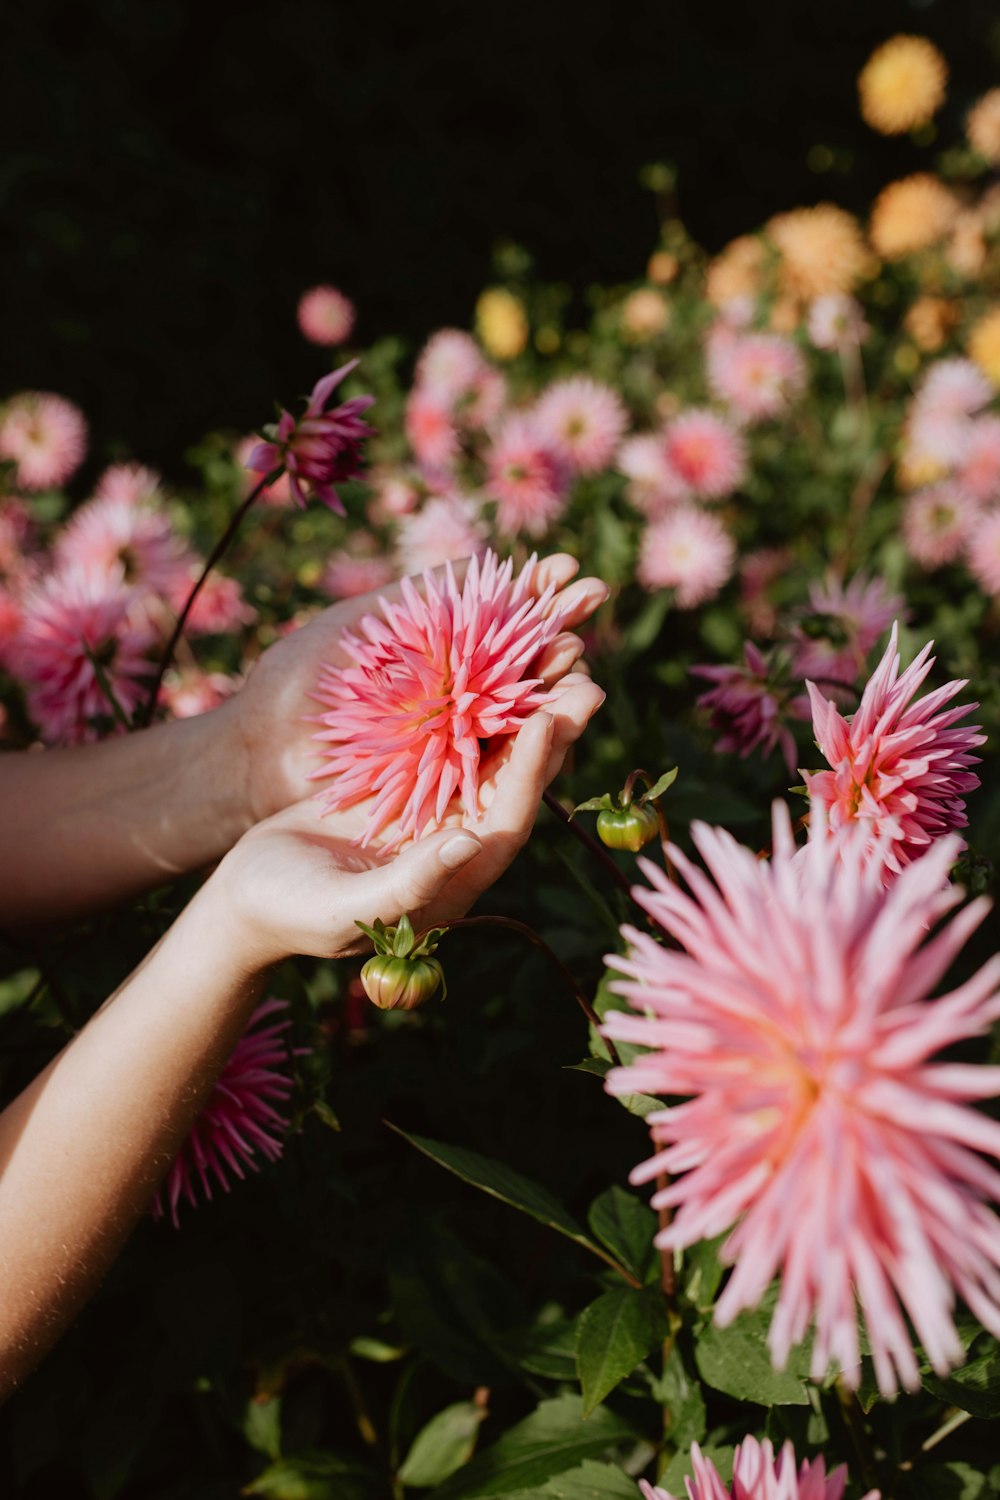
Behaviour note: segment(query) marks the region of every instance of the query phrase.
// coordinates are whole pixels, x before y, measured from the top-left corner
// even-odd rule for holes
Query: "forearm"
[[[152,954],[61,1054],[0,1116],[0,1397],[12,1392],[91,1294],[139,1219],[203,1105],[222,1066],[244,1030],[263,987],[264,973],[233,962],[224,909],[216,902],[210,881]]]
[[[50,924],[85,916],[220,858],[251,823],[237,716],[230,704],[211,713],[70,750],[13,753],[0,757],[0,821],[8,854],[0,869],[0,927]]]

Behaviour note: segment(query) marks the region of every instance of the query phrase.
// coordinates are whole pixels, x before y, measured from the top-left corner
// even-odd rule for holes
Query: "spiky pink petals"
[[[536,559],[532,559],[515,580],[510,560],[502,564],[489,552],[469,564],[463,585],[458,584],[449,564],[442,580],[426,572],[421,595],[408,579],[402,580],[400,601],[380,600],[382,616],[366,615],[355,634],[343,632],[339,643],[355,665],[325,668],[315,695],[324,708],[316,738],[323,747],[323,766],[316,776],[334,778],[322,797],[327,811],[344,809],[373,798],[362,844],[385,835],[385,847],[392,848],[441,821],[455,796],[469,819],[481,816],[480,769],[493,744],[519,730],[533,711],[549,701],[539,678],[530,675],[533,662],[559,631],[559,612],[551,609],[552,589],[535,597]]]
[[[100,732],[114,728],[115,710],[109,692],[123,713],[130,717],[145,694],[144,680],[153,669],[145,657],[155,640],[154,632],[135,615],[133,591],[80,571],[54,572],[28,594],[23,605],[20,627],[7,653],[11,671],[26,685],[28,712],[46,741],[53,744],[71,745],[98,738]]]
[[[373,404],[375,398],[367,395],[353,398],[328,410],[328,402],[337,386],[359,363],[354,360],[319,380],[313,390],[304,413],[297,421],[289,412],[282,410],[277,427],[265,429],[270,440],[257,444],[246,461],[247,467],[254,472],[268,474],[283,464],[295,502],[304,508],[312,495],[340,515],[346,512],[334,486],[359,475],[363,470],[362,450],[364,441],[374,430],[360,418]]]
[[[332,347],[345,343],[352,331],[357,317],[353,303],[339,290],[329,285],[318,285],[304,292],[298,302],[296,312],[298,327],[305,338],[316,345]]]
[[[175,1227],[179,1225],[178,1209],[182,1198],[198,1207],[200,1190],[206,1201],[212,1198],[213,1180],[228,1193],[232,1178],[244,1179],[246,1169],[259,1171],[259,1158],[274,1162],[282,1155],[282,1136],[289,1123],[278,1107],[293,1093],[287,1070],[290,1052],[284,1035],[291,1023],[288,1019],[262,1024],[288,1007],[285,1001],[271,999],[258,1006],[218,1079],[207,1104],[198,1117],[155,1198],[151,1210],[156,1219],[168,1213]]]
[[[12,398],[0,411],[0,460],[14,461],[15,483],[24,490],[40,490],[64,484],[78,468],[86,453],[87,429],[85,419],[77,407],[63,397],[48,392],[25,392]]]
[[[112,583],[116,581],[148,590],[162,598],[169,598],[173,590],[182,586],[192,567],[192,554],[174,531],[168,515],[156,507],[151,498],[130,498],[126,493],[113,493],[93,499],[75,511],[56,541],[56,556],[62,565],[92,573]]]
[[[735,546],[731,537],[717,518],[691,505],[681,505],[647,527],[642,539],[636,573],[641,584],[650,591],[670,587],[676,590],[675,601],[679,608],[692,608],[714,596],[731,575],[735,557]]]
[[[568,470],[532,415],[517,413],[507,418],[497,433],[487,457],[486,493],[497,501],[496,526],[501,536],[512,537],[523,533],[535,538],[543,536],[564,510],[568,495]]]
[[[575,376],[552,384],[541,397],[534,411],[535,424],[542,437],[571,471],[578,474],[595,474],[611,463],[627,424],[627,414],[620,398],[611,388],[586,376]]]
[[[978,704],[945,707],[967,684],[957,679],[912,702],[934,664],[929,642],[901,676],[895,624],[885,653],[864,690],[859,707],[849,720],[809,682],[816,743],[832,769],[803,774],[812,799],[825,809],[831,830],[856,821],[868,830],[869,845],[885,844],[885,870],[889,877],[929,850],[939,836],[967,824],[963,795],[979,786],[979,778],[968,768],[980,759],[971,752],[986,741],[977,727],[959,724]]]
[[[636,888],[635,898],[680,945],[677,951],[632,928],[623,928],[630,950],[606,961],[625,977],[612,983],[637,1012],[606,1017],[607,1035],[653,1049],[608,1075],[609,1090],[680,1096],[687,1101],[648,1116],[657,1154],[632,1172],[633,1182],[673,1178],[651,1201],[675,1214],[656,1241],[664,1249],[682,1248],[732,1229],[719,1254],[734,1268],[714,1311],[720,1327],[759,1303],[775,1275],[781,1282],[768,1344],[779,1368],[813,1325],[812,1376],[822,1379],[832,1364],[854,1385],[860,1378],[859,1312],[866,1328],[877,1384],[886,1396],[921,1383],[907,1316],[934,1369],[943,1375],[965,1357],[953,1317],[958,1296],[993,1333],[1000,1334],[1000,1221],[988,1204],[1000,1195],[1000,1172],[984,1158],[1000,1156],[1000,1124],[967,1106],[1000,1091],[1000,1068],[932,1061],[940,1050],[985,1033],[1000,1015],[1000,954],[952,993],[927,999],[990,906],[981,898],[928,936],[963,894],[947,881],[960,841],[946,836],[887,887],[857,828],[827,834],[822,807],[814,807],[808,850],[796,852],[787,807],[775,805],[772,860],[764,862],[722,830],[695,823],[691,834],[712,879],[673,848],[670,855],[691,894],[642,861],[651,889]]]
[[[691,407],[669,422],[664,429],[663,440],[666,459],[689,495],[703,500],[717,500],[730,494],[745,480],[747,464],[746,443],[741,435],[727,420],[708,410]]]
[[[726,1486],[712,1461],[703,1454],[696,1442],[691,1449],[694,1477],[687,1482],[688,1500],[841,1500],[847,1479],[846,1470],[842,1465],[827,1475],[825,1459],[805,1460],[796,1469],[796,1455],[791,1441],[787,1439],[777,1455],[769,1438],[760,1443],[754,1436],[747,1436],[737,1447],[734,1458],[732,1486]],[[639,1480],[639,1488],[644,1500],[676,1500],[666,1490]],[[871,1490],[863,1500],[880,1500],[879,1491]]]
[[[822,686],[834,682],[853,685],[865,670],[869,653],[896,617],[904,618],[905,602],[900,596],[891,594],[883,578],[858,573],[846,585],[835,576],[809,585],[808,608],[801,611],[791,632],[793,673],[801,679],[816,678]]]

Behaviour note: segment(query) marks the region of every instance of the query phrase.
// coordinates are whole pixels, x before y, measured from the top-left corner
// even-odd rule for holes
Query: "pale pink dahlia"
[[[853,296],[840,293],[831,293],[816,298],[810,305],[807,326],[810,340],[816,348],[826,351],[837,351],[862,342],[871,330],[864,319],[861,306]]]
[[[296,317],[299,329],[306,339],[317,345],[331,347],[345,343],[352,331],[356,320],[356,312],[353,303],[339,290],[329,285],[319,285],[304,292],[297,303]]]
[[[75,511],[57,539],[55,551],[59,564],[91,573],[110,581],[117,580],[166,598],[184,583],[192,567],[192,554],[175,532],[166,513],[145,500],[132,501],[121,496],[92,499]]]
[[[263,429],[270,440],[258,444],[248,458],[246,467],[265,476],[280,466],[284,467],[295,502],[304,508],[312,495],[338,514],[346,514],[335,485],[361,475],[363,466],[362,449],[365,441],[374,431],[361,417],[374,404],[374,397],[367,395],[352,398],[328,410],[328,403],[336,387],[356,368],[358,361],[354,360],[316,382],[302,417],[296,420],[289,412],[282,410],[277,425]]]
[[[445,406],[452,405],[471,390],[484,368],[488,368],[479,347],[470,334],[456,329],[441,329],[431,336],[418,357],[415,373],[415,383]]]
[[[666,425],[662,436],[667,461],[693,496],[708,500],[719,499],[731,494],[745,479],[747,462],[746,445],[742,436],[723,418],[708,410],[692,408],[683,412]]]
[[[395,578],[396,570],[389,559],[381,556],[365,556],[342,549],[331,554],[321,580],[321,587],[331,598],[340,599],[353,598],[382,588]]]
[[[407,397],[404,423],[406,436],[418,465],[429,475],[439,477],[449,474],[460,454],[460,442],[450,399],[441,396],[433,391],[416,388]]]
[[[971,421],[967,441],[956,469],[955,477],[958,483],[973,500],[983,504],[991,503],[1000,499],[1000,417],[988,415],[978,417]]]
[[[748,424],[782,415],[804,386],[806,375],[805,363],[798,347],[788,339],[774,334],[746,333],[711,339],[707,349],[707,368],[709,383],[714,394],[728,405],[735,418]]]
[[[566,465],[541,431],[533,416],[517,413],[507,418],[498,432],[486,457],[487,469],[486,493],[497,501],[496,524],[498,532],[506,538],[524,533],[535,538],[543,536],[564,511],[568,495],[568,475]]]
[[[137,505],[149,503],[160,498],[161,476],[154,470],[136,463],[114,464],[103,471],[96,483],[94,492],[95,498]]]
[[[289,1049],[284,1035],[291,1023],[286,1019],[266,1025],[261,1024],[287,1008],[286,1002],[272,998],[257,1007],[218,1079],[210,1097],[171,1166],[150,1208],[155,1219],[168,1213],[175,1227],[179,1226],[178,1208],[182,1197],[197,1208],[199,1186],[206,1201],[212,1198],[212,1179],[228,1193],[232,1177],[242,1180],[246,1170],[259,1171],[259,1157],[274,1162],[283,1154],[282,1136],[289,1123],[278,1107],[290,1097],[293,1085],[287,1073],[289,1058],[307,1049]]]
[[[608,1015],[607,1035],[653,1049],[607,1077],[610,1091],[685,1096],[688,1101],[648,1116],[657,1154],[632,1172],[632,1182],[673,1178],[651,1201],[675,1215],[655,1239],[661,1249],[680,1249],[732,1229],[719,1254],[734,1269],[714,1309],[720,1327],[758,1304],[776,1275],[781,1284],[768,1340],[778,1367],[814,1325],[811,1376],[822,1380],[832,1364],[855,1386],[862,1371],[858,1319],[863,1319],[879,1388],[886,1396],[921,1383],[908,1319],[934,1370],[943,1376],[965,1357],[954,1320],[957,1297],[994,1333],[1000,1333],[1000,1221],[986,1202],[1000,1196],[1000,1173],[983,1155],[1000,1156],[1000,1125],[967,1105],[1000,1092],[1000,1068],[931,1060],[943,1048],[986,1033],[1000,1014],[1000,955],[949,995],[927,999],[991,904],[980,898],[931,937],[927,935],[963,895],[947,881],[960,841],[943,837],[888,888],[856,828],[829,834],[821,805],[813,808],[808,851],[796,851],[787,806],[775,805],[771,861],[741,846],[725,831],[697,823],[690,831],[713,880],[673,848],[670,856],[692,894],[686,894],[648,860],[641,866],[653,889],[636,888],[638,902],[681,944],[679,952],[630,927],[622,929],[630,950],[606,961],[626,977],[612,984],[637,1013]]]
[[[716,517],[689,505],[682,505],[648,526],[642,538],[637,566],[637,576],[641,584],[649,591],[670,587],[676,589],[675,602],[679,608],[692,608],[714,596],[731,575],[735,558],[735,547],[731,537]]]
[[[913,493],[907,500],[902,520],[902,534],[909,555],[925,568],[933,569],[954,561],[961,555],[977,512],[976,507],[964,490],[954,483],[946,482]]]
[[[846,585],[834,576],[809,586],[808,607],[800,612],[791,632],[793,673],[801,679],[810,678],[823,685],[831,682],[853,685],[866,668],[868,654],[894,619],[904,617],[905,601],[898,595],[890,595],[883,579],[858,573]]]
[[[696,1442],[691,1449],[694,1472],[693,1479],[686,1481],[688,1500],[841,1500],[847,1480],[846,1468],[842,1465],[827,1475],[825,1459],[805,1460],[797,1468],[794,1447],[788,1439],[776,1456],[770,1438],[759,1442],[754,1436],[746,1436],[736,1449],[731,1487],[723,1482],[713,1462],[703,1454]],[[640,1479],[639,1488],[644,1500],[676,1500],[666,1490]],[[879,1491],[871,1490],[863,1500],[880,1500]]]
[[[460,588],[449,565],[443,580],[425,572],[422,595],[404,578],[400,603],[380,600],[382,616],[366,615],[356,634],[341,633],[341,645],[356,665],[324,668],[316,696],[325,710],[319,717],[324,763],[317,776],[335,778],[323,795],[326,811],[343,809],[374,798],[362,844],[390,831],[390,849],[441,821],[456,793],[467,818],[480,817],[480,767],[498,740],[516,733],[534,710],[550,701],[537,677],[530,675],[532,663],[559,631],[559,610],[550,610],[552,590],[535,597],[536,559],[532,559],[515,580],[510,560],[502,564],[491,551],[480,561],[473,558]]]
[[[533,413],[537,431],[573,473],[596,474],[611,463],[627,424],[627,413],[618,395],[609,387],[586,376],[576,376],[553,383],[540,398]]]
[[[66,570],[49,575],[24,600],[21,626],[7,653],[10,670],[26,686],[28,712],[45,740],[54,744],[75,744],[95,739],[114,728],[114,711],[99,677],[98,666],[122,711],[130,717],[146,694],[144,680],[153,670],[145,655],[156,641],[153,631],[134,616],[132,590],[83,573]]]
[[[252,623],[257,617],[257,611],[246,601],[239,581],[213,569],[201,588],[187,617],[185,629],[189,635],[222,635]],[[175,614],[179,616],[201,571],[201,564],[194,560],[189,566],[185,574],[178,576],[171,585],[168,601]]]
[[[399,525],[397,540],[397,557],[401,573],[417,573],[450,561],[456,561],[481,553],[486,544],[489,529],[481,516],[480,507],[475,500],[456,495],[429,497],[418,512],[403,517]]]
[[[984,514],[972,529],[968,539],[966,561],[968,568],[982,589],[990,595],[1000,595],[1000,507],[995,507]]]
[[[898,627],[894,624],[885,654],[865,688],[857,711],[848,719],[808,681],[816,743],[832,769],[803,774],[813,802],[823,807],[831,830],[859,821],[868,831],[868,846],[883,845],[886,874],[891,875],[928,852],[940,836],[967,824],[963,795],[979,786],[979,778],[968,768],[980,759],[970,752],[986,742],[977,727],[957,723],[978,707],[977,703],[945,707],[967,684],[957,679],[911,702],[934,665],[929,642],[901,676],[897,643]]]
[[[40,490],[61,485],[67,481],[80,465],[86,453],[87,427],[84,417],[77,407],[61,396],[44,392],[26,392],[13,397],[0,411],[0,460],[14,461],[16,485],[27,490]]]
[[[629,437],[621,444],[615,466],[628,480],[626,494],[629,501],[637,510],[652,520],[658,519],[683,500],[690,498],[689,488],[668,461],[661,436],[650,433]]]
[[[242,685],[241,679],[217,672],[204,673],[197,668],[187,668],[182,671],[168,673],[161,687],[160,701],[164,703],[173,718],[195,717],[212,710],[234,695]]]
[[[759,746],[766,757],[779,746],[790,773],[794,772],[796,752],[795,743],[785,721],[787,694],[777,685],[774,667],[753,642],[745,641],[743,665],[698,665],[690,668],[691,673],[714,683],[715,687],[697,698],[697,706],[710,714],[710,727],[719,734],[715,747],[717,752],[734,752],[744,759]]]
[[[972,425],[971,418],[989,403],[993,394],[991,383],[972,361],[960,358],[950,358],[936,361],[929,369],[920,384],[910,405],[905,431],[907,444],[915,460],[928,459],[950,466],[962,462],[967,449]]]

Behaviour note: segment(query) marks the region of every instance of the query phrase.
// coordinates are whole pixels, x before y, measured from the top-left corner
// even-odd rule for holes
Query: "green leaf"
[[[685,1299],[703,1313],[710,1311],[726,1269],[719,1257],[719,1250],[729,1231],[716,1237],[698,1243],[683,1251],[682,1274],[682,1289]]]
[[[477,1456],[433,1494],[432,1500],[480,1500],[484,1497],[508,1496],[543,1485],[551,1478],[579,1466],[585,1459],[597,1457],[614,1446],[634,1442],[636,1434],[629,1424],[603,1407],[584,1420],[581,1399],[570,1394],[542,1402],[533,1414],[506,1432],[497,1442]]]
[[[700,1335],[695,1345],[695,1359],[703,1379],[712,1387],[740,1400],[753,1401],[763,1405],[807,1405],[810,1399],[803,1380],[808,1376],[810,1360],[808,1345],[801,1345],[792,1350],[785,1371],[775,1371],[766,1342],[775,1296],[772,1291],[759,1307],[741,1315],[725,1329],[709,1324]]]
[[[390,1363],[401,1359],[407,1351],[404,1347],[390,1344],[371,1336],[361,1335],[352,1339],[349,1345],[349,1352],[356,1357],[377,1363]]]
[[[941,1464],[920,1464],[912,1475],[905,1491],[906,1500],[994,1500],[1000,1492],[1000,1465],[992,1467],[988,1473],[982,1473],[963,1461]]]
[[[661,776],[638,800],[642,802],[649,802],[657,798],[673,784],[679,773],[679,768],[674,768]]]
[[[273,1396],[251,1400],[247,1405],[243,1425],[244,1436],[251,1447],[273,1460],[278,1460],[281,1450],[281,1401],[279,1397]]]
[[[435,1415],[416,1437],[398,1474],[399,1480],[406,1485],[425,1487],[440,1484],[470,1459],[474,1450],[479,1428],[487,1413],[484,1408],[471,1401],[452,1404]]]
[[[262,1496],[267,1500],[365,1500],[372,1492],[373,1477],[370,1471],[352,1461],[327,1452],[315,1451],[281,1459],[272,1464],[243,1489],[242,1494]]]
[[[589,799],[575,806],[570,815],[571,819],[577,813],[585,811],[594,811],[615,810],[616,804],[609,793]]]
[[[654,1399],[664,1408],[665,1430],[671,1445],[678,1449],[687,1451],[693,1442],[700,1442],[706,1432],[706,1408],[700,1385],[686,1369],[679,1345],[674,1343],[660,1378],[653,1386]]]
[[[395,928],[393,943],[393,952],[396,957],[408,957],[414,944],[415,934],[409,916],[404,912]]]
[[[659,1289],[649,1288],[639,1291],[615,1288],[603,1294],[583,1312],[579,1322],[577,1340],[577,1367],[583,1395],[584,1414],[589,1415],[611,1390],[630,1374],[643,1359],[667,1337],[669,1326],[663,1294]]]
[[[559,1201],[546,1188],[499,1162],[462,1147],[433,1141],[404,1131],[387,1121],[390,1128],[430,1158],[465,1181],[555,1230],[614,1266],[617,1271],[622,1269],[602,1248],[589,1238],[583,1229]]]
[[[1000,1344],[991,1335],[985,1335],[973,1344],[974,1357],[944,1380],[928,1373],[923,1378],[923,1387],[940,1399],[978,1418],[990,1419],[1000,1415]]]
[[[658,1228],[655,1214],[633,1194],[615,1184],[593,1201],[588,1212],[588,1225],[594,1234],[639,1281],[645,1283],[658,1273],[659,1259],[652,1242]]]
[[[576,1381],[576,1347],[578,1320],[559,1318],[551,1322],[540,1322],[525,1328],[519,1328],[503,1337],[503,1347],[522,1369],[547,1379],[568,1382]]]
[[[680,1496],[685,1495],[685,1479],[694,1477],[693,1462],[689,1451],[676,1453],[657,1483],[670,1494]],[[735,1450],[733,1446],[703,1447],[701,1449],[703,1456],[714,1464],[719,1473],[724,1485],[729,1485],[731,1481]]]
[[[613,1096],[618,1104],[637,1117],[644,1119],[650,1114],[665,1107],[664,1102],[656,1097],[638,1093]],[[611,1061],[604,1057],[594,1057],[582,1060],[579,1064],[567,1065],[567,1070],[583,1072],[603,1078],[611,1069]],[[604,1046],[603,1039],[599,1045]],[[623,1044],[619,1043],[620,1051]]]
[[[672,602],[670,592],[662,589],[652,596],[626,629],[623,645],[630,652],[642,652],[647,650],[659,636],[665,619]]]
[[[320,1098],[314,1101],[312,1105],[312,1111],[325,1126],[337,1132],[341,1130],[340,1120],[327,1102]]]
[[[637,1500],[638,1494],[635,1482],[619,1467],[586,1461],[581,1466],[553,1478],[539,1490],[519,1491],[515,1500]]]

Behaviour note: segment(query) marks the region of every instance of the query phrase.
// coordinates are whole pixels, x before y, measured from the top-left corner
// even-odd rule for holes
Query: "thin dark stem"
[[[875,1487],[878,1483],[878,1468],[867,1430],[865,1416],[855,1392],[848,1387],[842,1377],[838,1377],[835,1388],[844,1421],[858,1457],[861,1481],[868,1487]]]
[[[573,974],[551,948],[531,926],[516,919],[497,915],[485,915],[472,917],[459,918],[448,923],[445,930],[449,932],[464,928],[488,926],[500,927],[520,933],[546,954],[549,960],[562,976],[573,993],[578,1004],[590,1023],[596,1028],[600,1028],[600,1019],[579,986]],[[622,1066],[620,1055],[610,1039],[604,1038],[610,1057],[616,1066]],[[421,933],[416,940],[418,944],[426,934]]]
[[[672,1309],[675,1290],[675,1277],[672,1251],[662,1248],[659,1250],[661,1287],[669,1305]],[[661,1232],[669,1227],[671,1220],[671,1211],[669,1207],[661,1206],[658,1211],[658,1227]],[[656,1179],[657,1192],[664,1192],[669,1185],[669,1178],[666,1173],[659,1173]]]
[[[189,593],[159,662],[155,678],[143,709],[135,717],[139,726],[149,724],[155,712],[164,677],[171,664],[177,647],[194,604],[210,573],[225,553],[236,535],[245,516],[264,489],[276,481],[284,469],[280,466],[263,477],[236,510],[227,527],[210,554],[199,577]]]
[[[554,795],[547,790],[543,794],[544,803],[568,828],[587,849],[600,860],[617,885],[633,900],[630,882],[601,843],[592,837],[577,821],[571,819],[570,815]]]

